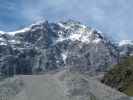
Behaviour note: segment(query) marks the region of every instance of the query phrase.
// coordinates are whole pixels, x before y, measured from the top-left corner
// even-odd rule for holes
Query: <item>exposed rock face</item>
[[[119,56],[118,58],[119,53],[117,47],[109,40],[96,30],[87,27],[78,22],[73,21],[69,21],[56,23],[48,23],[48,21],[42,21],[42,22],[34,24],[28,27],[18,31],[14,32],[9,32],[6,34],[2,34],[1,32],[0,39],[0,71],[1,73],[6,75],[19,74],[31,74],[35,72],[46,72],[44,71],[59,69],[64,68],[68,68],[73,71],[74,70],[79,70],[80,72],[89,73],[93,75],[98,74],[96,73],[104,72],[108,70],[112,64],[116,64],[118,61]]]

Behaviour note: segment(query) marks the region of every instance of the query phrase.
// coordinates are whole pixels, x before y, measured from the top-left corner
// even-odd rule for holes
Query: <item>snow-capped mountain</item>
[[[119,46],[129,45],[133,45],[133,41],[131,40],[123,40],[119,42]]]
[[[119,42],[120,54],[122,57],[125,56],[133,56],[133,41],[129,40],[123,40]]]
[[[11,74],[12,75],[13,73],[20,74],[28,74],[49,71],[47,70],[52,70],[64,68],[68,68],[71,71],[77,70],[84,73],[88,73],[94,75],[100,72],[104,72],[111,68],[110,66],[117,63],[119,59],[119,51],[116,45],[109,40],[109,39],[105,37],[103,33],[99,33],[97,30],[93,29],[81,24],[82,23],[70,20],[69,21],[54,23],[50,23],[47,21],[43,21],[33,24],[28,27],[24,28],[24,29],[13,32],[1,32],[0,37],[0,63],[1,73],[7,74]]]

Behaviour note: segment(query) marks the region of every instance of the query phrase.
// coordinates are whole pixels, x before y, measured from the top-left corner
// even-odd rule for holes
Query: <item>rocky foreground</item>
[[[11,78],[7,79],[2,83],[0,85],[0,100],[131,100],[128,96],[102,84],[93,78],[89,77],[90,76],[85,76],[75,72],[76,73],[72,73],[67,71],[63,71],[52,74],[38,75],[29,75],[15,76]]]

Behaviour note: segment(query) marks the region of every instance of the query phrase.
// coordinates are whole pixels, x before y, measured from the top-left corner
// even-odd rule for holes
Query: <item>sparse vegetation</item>
[[[105,73],[104,79],[103,77],[102,82],[112,87],[117,89],[118,90],[127,94],[128,95],[133,96],[133,83],[132,85],[133,81],[133,55],[132,57],[128,57],[123,60],[118,64],[113,67],[106,75]]]
[[[93,95],[91,95],[90,98],[90,100],[96,100],[96,97]]]

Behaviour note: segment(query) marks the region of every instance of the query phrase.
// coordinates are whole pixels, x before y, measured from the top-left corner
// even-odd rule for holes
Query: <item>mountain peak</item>
[[[32,24],[31,25],[31,26],[36,25],[40,25],[46,23],[48,23],[48,20],[44,19],[39,19],[41,20],[36,21]]]
[[[93,43],[97,43],[101,42],[104,38],[103,34],[100,32],[92,28],[88,27],[85,25],[79,22],[71,20],[67,20],[69,21],[61,22],[57,23],[60,27],[67,31],[68,31],[68,36],[66,37],[64,37],[64,33],[65,35],[66,33],[67,32],[63,33],[62,31],[58,33],[60,33],[62,34],[59,34],[59,38],[58,41],[62,41],[66,40],[77,41],[75,40],[86,43],[91,43],[89,42]]]
[[[59,69],[65,67],[69,68],[73,70],[78,70],[84,73],[90,73],[93,75],[98,72],[99,73],[108,70],[110,65],[117,63],[118,56],[118,52],[113,44],[107,39],[103,35],[103,34],[92,28],[90,28],[85,25],[81,24],[81,23],[69,20],[70,21],[55,23],[48,23],[48,21],[40,21],[33,24],[28,27],[24,28],[24,29],[13,32],[9,32],[6,34],[12,34],[12,38],[10,38],[6,41],[2,40],[1,44],[2,48],[5,48],[2,43],[6,44],[7,50],[9,49],[6,56],[5,57],[4,51],[1,53],[3,62],[6,65],[6,63],[9,59],[9,66],[13,68],[14,64],[18,68],[18,72],[16,73],[25,73],[24,71],[20,72],[19,68],[26,68],[31,74],[31,70],[35,71],[37,70],[42,71],[46,71],[55,69]],[[22,62],[22,64],[16,63],[15,64],[16,58],[18,62]],[[10,58],[14,59],[14,61],[10,61]],[[4,64],[0,67],[5,68]],[[10,55],[13,55],[8,58],[5,58]]]

